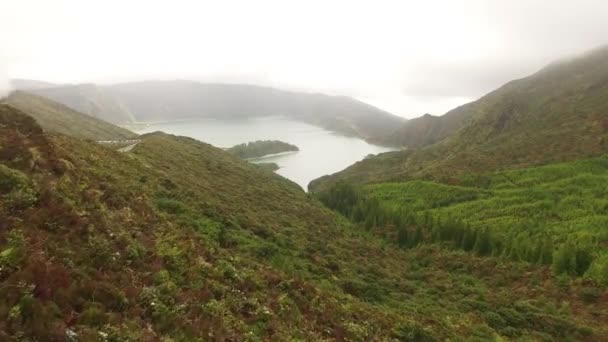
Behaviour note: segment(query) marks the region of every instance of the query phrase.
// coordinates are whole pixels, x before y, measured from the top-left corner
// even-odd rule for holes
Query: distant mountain
[[[42,81],[25,79],[11,79],[11,84],[14,89],[21,90],[30,90],[50,88],[60,86],[57,84]]]
[[[79,85],[66,85],[47,88],[37,88],[29,90],[38,95],[46,97],[52,100],[63,104],[79,112],[116,124],[134,122],[135,118],[131,112],[121,101],[110,94],[102,87],[92,84],[83,84]]]
[[[447,137],[462,127],[473,114],[475,110],[476,103],[470,103],[452,110],[441,116],[435,116],[428,114],[409,120],[393,133],[385,137],[378,138],[378,142],[382,144],[394,146],[399,146],[411,148],[419,148],[431,145]]]
[[[270,116],[284,116],[345,134],[357,136],[367,139],[388,135],[403,124],[406,120],[349,97],[286,91],[260,86],[233,84],[208,84],[189,81],[146,81],[105,86],[99,86],[90,84],[62,86],[34,90],[36,94],[44,96],[64,104],[81,112],[117,124],[130,123],[136,121],[157,121],[206,118],[241,119]]]
[[[608,47],[604,47],[575,58],[556,62],[528,77],[510,82],[476,101],[456,109],[439,118],[423,117],[417,123],[426,122],[433,134],[421,134],[424,138],[414,144],[419,146],[437,139],[439,142],[422,149],[390,153],[366,159],[333,176],[314,182],[313,187],[319,186],[325,181],[335,181],[343,177],[358,182],[376,182],[401,180],[416,177],[427,177],[449,179],[463,173],[529,166],[599,155],[608,151]],[[401,141],[408,141],[404,135]]]
[[[44,130],[60,133],[79,138],[95,140],[123,140],[136,138],[137,134],[104,121],[78,112],[59,103],[52,101],[45,97],[40,96],[21,91],[16,91],[6,98],[3,102],[33,117]]]

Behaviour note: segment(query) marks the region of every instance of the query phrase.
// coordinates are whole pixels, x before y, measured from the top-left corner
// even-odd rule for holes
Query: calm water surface
[[[233,121],[229,121],[210,119],[191,121],[182,121],[159,123],[154,123],[134,130],[141,134],[157,131],[161,131],[172,134],[186,136],[223,148],[257,140],[281,140],[298,146],[301,151],[293,153],[250,160],[254,162],[276,162],[280,167],[277,173],[299,184],[303,189],[307,189],[308,183],[316,178],[339,171],[371,154],[375,154],[392,150],[393,149],[370,144],[361,139],[343,136],[314,126],[284,118],[272,117],[267,118]]]

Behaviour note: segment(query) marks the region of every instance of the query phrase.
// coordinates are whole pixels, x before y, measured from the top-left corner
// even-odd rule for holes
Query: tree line
[[[472,227],[464,220],[448,216],[435,215],[428,211],[416,212],[410,210],[406,207],[394,208],[383,205],[378,199],[367,196],[358,188],[349,183],[340,181],[327,190],[317,195],[320,201],[330,208],[340,213],[352,221],[368,230],[380,231],[391,241],[402,248],[412,248],[423,243],[436,243],[449,248],[458,249],[481,256],[492,256],[541,265],[551,265],[555,274],[567,274],[573,276],[582,276],[590,267],[594,258],[593,252],[595,241],[574,237],[561,241],[556,241],[549,231],[537,223],[530,223],[535,227],[521,226],[507,232],[495,232],[486,227]]]

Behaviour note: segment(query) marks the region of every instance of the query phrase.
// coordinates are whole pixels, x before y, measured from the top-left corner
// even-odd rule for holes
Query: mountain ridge
[[[527,77],[509,82],[477,100],[448,112],[445,120],[454,115],[464,117],[446,136],[418,149],[384,154],[364,160],[331,177],[326,177],[311,184],[313,188],[327,180],[343,177],[359,182],[376,182],[404,180],[418,177],[449,180],[467,172],[491,171],[506,168],[524,167],[597,156],[608,150],[608,48],[600,48],[573,59],[552,64]],[[441,121],[442,117],[432,120]]]
[[[183,119],[192,119],[208,117],[230,119],[282,115],[344,134],[357,136],[366,139],[371,139],[391,133],[398,126],[407,120],[348,96],[333,96],[316,93],[297,92],[262,86],[243,84],[213,83],[203,83],[185,80],[165,81],[143,81],[100,86],[91,84],[79,85],[62,85],[50,88],[30,90],[39,95],[46,96],[84,113],[118,124],[152,121],[161,121]]]

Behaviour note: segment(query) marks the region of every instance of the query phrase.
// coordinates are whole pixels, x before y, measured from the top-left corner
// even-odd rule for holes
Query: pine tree
[[[469,251],[473,250],[474,246],[475,246],[476,236],[475,232],[473,231],[469,228],[467,228],[464,233],[463,236],[461,243],[461,249],[468,252]]]
[[[474,246],[474,250],[478,255],[483,256],[489,256],[492,252],[491,238],[489,232],[485,229],[481,230],[478,230],[476,236],[476,241]]]
[[[565,273],[573,276],[576,272],[576,255],[575,250],[572,244],[569,241],[564,244],[554,253],[553,258],[553,262],[552,266],[553,272],[557,275]]]
[[[423,237],[424,239],[422,227],[421,226],[417,226],[415,232],[413,239],[413,246],[416,246],[423,242]]]
[[[408,246],[408,232],[405,226],[401,226],[398,229],[397,240],[398,246],[404,248]]]

